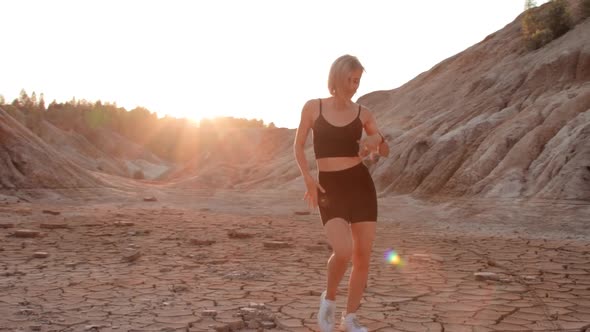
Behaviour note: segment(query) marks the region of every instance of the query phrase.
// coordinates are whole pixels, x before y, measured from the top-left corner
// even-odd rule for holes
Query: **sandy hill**
[[[442,62],[398,89],[371,93],[360,98],[360,102],[374,110],[379,121],[391,137],[392,157],[374,166],[374,174],[383,193],[412,193],[420,195],[480,196],[487,197],[531,197],[590,200],[590,42],[590,20],[581,23],[565,35],[536,51],[528,52],[522,46],[519,18],[503,29],[489,36],[485,40]]]
[[[53,189],[97,187],[105,185],[89,172],[63,156],[60,152],[37,136],[32,133],[18,121],[1,109],[0,111],[0,189],[47,188]]]
[[[176,187],[200,188],[204,187],[215,188],[232,188],[236,189],[271,188],[282,186],[298,177],[299,173],[293,157],[292,147],[295,131],[284,128],[252,128],[248,129],[232,129],[218,132],[215,140],[209,144],[207,149],[197,154],[195,158],[178,170],[161,179]]]
[[[133,177],[136,171],[141,171],[144,179],[154,179],[170,169],[172,165],[153,154],[143,147],[108,129],[97,129],[96,134],[100,138],[91,142],[85,136],[74,130],[60,128],[45,120],[41,120],[38,129],[31,135],[36,135],[46,143],[61,153],[63,157],[87,170],[123,177]],[[10,115],[22,125],[26,126],[27,120],[26,116],[19,110],[13,108],[8,111]],[[23,131],[28,129],[24,126]]]

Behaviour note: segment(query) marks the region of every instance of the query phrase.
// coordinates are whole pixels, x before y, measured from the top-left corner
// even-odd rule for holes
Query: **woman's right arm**
[[[306,188],[307,190],[303,198],[307,201],[309,206],[313,208],[317,207],[318,197],[317,190],[324,192],[326,191],[316,181],[311,174],[305,154],[305,143],[306,141],[313,123],[313,101],[308,101],[304,106],[301,115],[300,123],[296,133],[294,145],[294,151],[297,163],[305,182]]]
[[[301,117],[300,121],[299,126],[296,132],[294,144],[294,151],[296,160],[301,173],[305,179],[309,178],[313,178],[310,173],[307,159],[305,155],[305,144],[310,130],[312,126],[313,121],[310,107],[311,101],[308,101],[304,106],[301,113]]]

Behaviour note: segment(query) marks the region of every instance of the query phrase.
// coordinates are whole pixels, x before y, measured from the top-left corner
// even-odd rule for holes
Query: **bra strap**
[[[317,99],[319,100],[319,106],[320,116],[322,113],[322,107],[321,98]]]

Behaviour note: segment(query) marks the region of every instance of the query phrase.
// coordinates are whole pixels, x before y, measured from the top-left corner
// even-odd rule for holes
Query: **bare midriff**
[[[350,168],[357,165],[361,162],[361,157],[328,157],[326,158],[317,159],[316,161],[319,171],[329,172],[332,171],[338,171]]]

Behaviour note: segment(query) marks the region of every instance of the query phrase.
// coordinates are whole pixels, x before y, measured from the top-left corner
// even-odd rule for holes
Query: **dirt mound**
[[[70,188],[81,188],[101,186],[105,185],[90,173],[71,161],[40,138],[32,133],[20,123],[0,108],[0,189],[29,188],[51,188],[55,189]]]
[[[52,146],[70,161],[88,170],[123,177],[133,177],[140,171],[142,179],[153,179],[159,176],[170,168],[170,163],[163,161],[145,148],[112,131],[104,129],[96,129],[95,138],[91,142],[83,135],[74,130],[66,130],[57,127],[47,121],[41,121],[38,136],[46,143]],[[18,122],[24,123],[22,119]]]
[[[384,193],[409,193],[424,196],[538,197],[542,198],[590,200],[590,43],[590,20],[585,21],[563,36],[537,51],[527,53],[522,43],[519,17],[514,22],[463,52],[444,61],[398,89],[371,93],[360,98],[360,102],[373,110],[384,129],[391,137],[392,156],[375,165],[373,170],[380,190]]]
[[[150,151],[145,147],[133,142],[125,137],[115,132],[105,129],[97,130],[97,134],[100,138],[95,140],[94,145],[109,158],[102,161],[104,163],[100,165],[103,171],[106,171],[103,164],[111,163],[115,163],[122,168],[122,176],[133,177],[136,172],[141,172],[145,179],[153,179],[157,178],[174,166],[170,163],[160,158]]]
[[[192,160],[181,169],[168,175],[165,180],[170,181],[173,186],[196,188],[238,188],[242,189],[261,188],[272,188],[299,177],[299,171],[294,163],[292,148],[295,131],[283,128],[254,128],[252,129],[233,129],[222,132],[203,150]]]
[[[64,131],[54,126],[46,121],[42,121],[42,129],[39,136],[48,144],[52,146],[71,161],[88,170],[95,171],[99,171],[114,175],[123,176],[128,176],[129,173],[126,166],[123,162],[100,150],[90,142],[82,135],[73,130]]]

